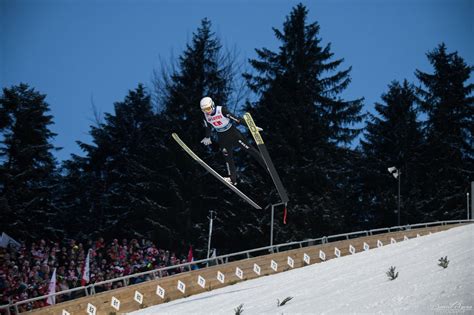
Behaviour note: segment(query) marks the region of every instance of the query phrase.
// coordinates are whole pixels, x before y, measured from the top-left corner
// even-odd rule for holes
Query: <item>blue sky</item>
[[[449,51],[458,51],[470,66],[474,64],[473,24],[474,18],[474,0],[314,0],[310,1],[270,0],[52,0],[0,0],[0,88],[26,83],[47,96],[55,124],[50,128],[58,134],[53,144],[64,149],[55,154],[60,161],[69,158],[71,153],[82,154],[75,141],[91,142],[88,132],[94,121],[93,102],[100,113],[112,112],[114,102],[123,100],[129,90],[142,83],[150,87],[154,70],[159,70],[161,60],[168,62],[174,57],[179,56],[204,16],[212,21],[214,30],[227,48],[236,48],[242,61],[255,57],[254,49],[265,47],[276,51],[278,45],[271,27],[281,28],[286,16],[299,1],[308,7],[309,22],[317,21],[321,28],[320,35],[324,44],[331,42],[334,58],[345,58],[341,70],[352,65],[352,83],[342,96],[347,99],[365,97],[365,111],[371,111],[392,80],[408,80],[417,84],[414,76],[415,68],[427,72],[432,71],[425,54],[442,42],[446,43]]]

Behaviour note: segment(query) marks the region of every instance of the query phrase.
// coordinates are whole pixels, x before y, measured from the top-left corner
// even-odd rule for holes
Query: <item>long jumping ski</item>
[[[227,181],[213,169],[209,166],[190,149],[179,137],[176,133],[172,133],[173,138],[183,149],[187,153],[211,174],[228,187],[250,204],[257,209],[262,209],[258,204],[248,197],[233,185]]]
[[[261,154],[266,165],[280,197],[282,202],[285,204],[287,204],[289,200],[288,196],[285,190],[278,174],[274,166],[267,149],[259,132],[250,114],[251,113],[246,112],[243,117],[254,139]]]

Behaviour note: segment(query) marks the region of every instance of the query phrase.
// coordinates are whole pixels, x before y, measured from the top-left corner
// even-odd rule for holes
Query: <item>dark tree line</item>
[[[344,60],[333,55],[330,44],[323,46],[318,22],[308,22],[308,10],[301,4],[293,8],[280,29],[273,28],[279,47],[275,52],[265,48],[256,49],[257,57],[249,61],[252,70],[236,76],[234,59],[224,50],[208,19],[203,20],[175,64],[157,75],[152,92],[139,83],[123,100],[114,104],[114,112],[106,114],[104,120],[91,127],[92,143],[79,143],[84,156],[73,155],[60,165],[54,158],[52,140],[55,134],[48,130],[53,121],[45,95],[24,84],[4,89],[0,99],[0,208],[1,230],[21,239],[44,237],[88,238],[100,235],[108,237],[145,237],[159,241],[164,247],[185,248],[188,243],[204,249],[207,241],[209,210],[218,210],[213,234],[214,246],[223,252],[268,245],[270,212],[254,210],[216,180],[184,153],[169,136],[176,131],[190,147],[220,173],[225,173],[223,157],[214,144],[208,149],[199,143],[203,136],[202,115],[197,104],[203,96],[211,96],[217,104],[240,109],[236,114],[250,111],[263,133],[268,149],[290,197],[287,226],[282,224],[280,208],[277,212],[275,243],[361,229],[395,225],[397,221],[397,183],[386,170],[392,165],[401,170],[401,224],[465,218],[465,194],[473,177],[473,85],[468,83],[473,68],[442,43],[426,55],[432,66],[432,72],[415,71],[417,83],[391,81],[371,113],[363,113],[364,99],[346,100],[341,95],[351,82],[351,67],[344,66]],[[279,201],[269,176],[247,155],[236,152],[240,178],[239,188],[263,206]],[[236,83],[243,78],[253,94],[253,100],[235,104]],[[349,147],[360,135],[362,139],[357,149]]]

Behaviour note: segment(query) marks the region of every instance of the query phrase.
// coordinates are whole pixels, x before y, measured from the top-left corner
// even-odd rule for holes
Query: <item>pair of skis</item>
[[[282,202],[286,205],[289,199],[271,159],[261,136],[250,114],[245,112],[244,119],[255,141],[265,163],[269,173],[274,183]],[[187,153],[204,168],[221,182],[232,190],[243,199],[255,208],[258,209],[262,209],[261,207],[232,184],[228,182],[219,174],[194,153],[179,137],[176,133],[172,133],[172,137],[184,150]]]

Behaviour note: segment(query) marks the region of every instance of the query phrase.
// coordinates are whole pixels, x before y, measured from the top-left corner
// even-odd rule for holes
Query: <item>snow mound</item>
[[[162,304],[131,313],[135,315],[154,314],[234,314],[237,307],[243,303],[243,314],[320,314],[375,313],[413,314],[474,313],[474,270],[472,263],[474,259],[474,225],[470,224],[430,235],[374,249],[354,255],[339,258],[282,273],[243,282],[223,288]],[[397,279],[390,281],[386,273],[392,265],[400,273]],[[444,269],[438,265],[440,258],[446,256],[450,262],[448,268]],[[294,298],[283,306],[277,307],[277,300],[281,301],[289,296]]]

